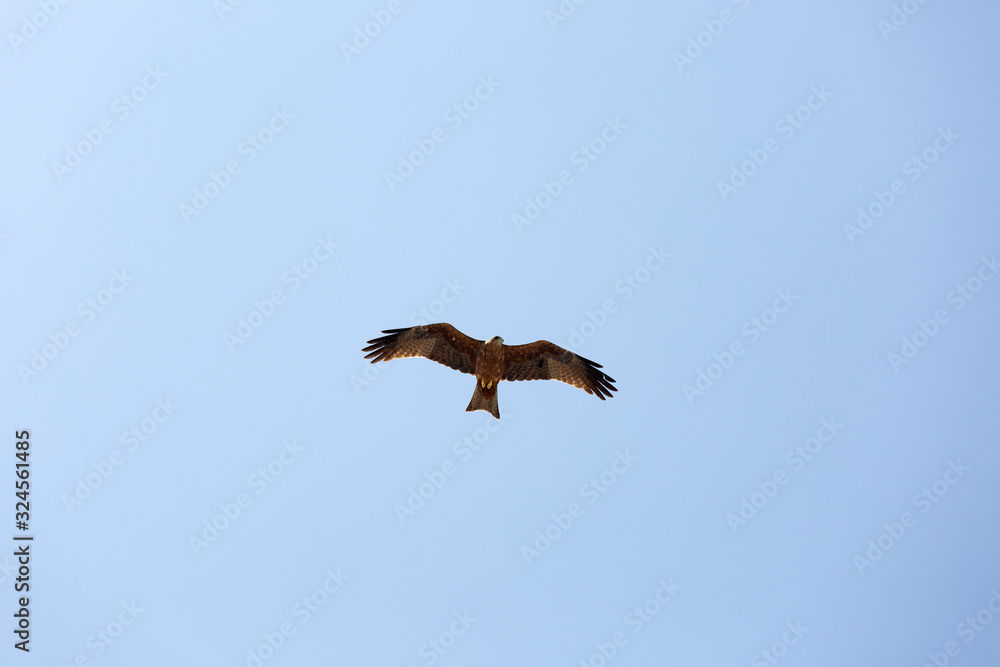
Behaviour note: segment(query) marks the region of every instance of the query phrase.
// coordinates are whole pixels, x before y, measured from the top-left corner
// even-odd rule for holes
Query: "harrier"
[[[406,328],[383,330],[386,335],[368,341],[369,345],[362,350],[371,363],[406,357],[425,357],[459,371],[475,375],[478,383],[466,411],[485,410],[499,420],[497,389],[499,381],[534,380],[554,379],[581,388],[603,400],[616,390],[613,379],[600,370],[601,365],[544,340],[523,345],[505,346],[501,337],[496,336],[485,342],[465,335],[449,324],[439,323]]]

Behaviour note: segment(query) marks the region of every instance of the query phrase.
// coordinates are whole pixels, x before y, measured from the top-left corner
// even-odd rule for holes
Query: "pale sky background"
[[[721,665],[996,665],[1000,655],[1000,480],[997,329],[1000,324],[997,128],[1000,9],[991,3],[585,2],[562,21],[558,2],[244,2],[224,12],[208,0],[158,7],[140,3],[16,1],[3,6],[0,267],[3,516],[0,555],[1,665],[84,665]],[[381,330],[418,323],[422,311],[481,340],[499,334],[511,345],[545,338],[601,362],[620,390],[607,402],[556,381],[500,385],[501,420],[465,411],[475,379],[422,359],[368,366],[360,349]],[[30,655],[14,649],[14,534],[31,534]],[[15,430],[30,430],[30,529],[14,529]],[[859,207],[874,217],[856,229]]]

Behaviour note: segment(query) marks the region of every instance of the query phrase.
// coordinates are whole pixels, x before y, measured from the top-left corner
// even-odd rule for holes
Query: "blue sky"
[[[30,655],[13,648],[15,558],[0,557],[0,603],[8,620],[2,664],[95,665],[558,665],[994,665],[1000,649],[998,354],[1000,234],[997,230],[997,8],[986,3],[630,2],[328,3],[199,2],[167,7],[37,0],[8,3],[3,12],[5,105],[0,210],[5,473],[9,536],[31,534]],[[360,349],[382,329],[442,320],[481,340],[500,334],[509,345],[547,339],[601,363],[620,389],[608,402],[557,382],[504,383],[498,392],[502,420],[466,411],[474,379],[423,359],[368,366]],[[14,529],[15,431],[30,431],[30,529]]]

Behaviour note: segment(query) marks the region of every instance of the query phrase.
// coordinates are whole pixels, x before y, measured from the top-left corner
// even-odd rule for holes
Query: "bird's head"
[[[503,340],[500,336],[495,336],[488,340],[486,344],[498,344],[502,345],[503,344]]]

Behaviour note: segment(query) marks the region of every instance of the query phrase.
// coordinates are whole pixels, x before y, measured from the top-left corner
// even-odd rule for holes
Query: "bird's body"
[[[456,370],[475,375],[477,379],[475,390],[467,411],[485,410],[499,420],[497,388],[500,381],[554,379],[579,387],[603,400],[617,390],[613,385],[614,380],[599,370],[600,365],[545,340],[524,345],[506,346],[498,335],[486,342],[468,337],[449,324],[440,323],[401,329],[383,330],[387,335],[368,341],[369,345],[363,349],[371,363],[398,358],[420,356],[436,361]]]
[[[489,412],[499,419],[498,397],[497,392],[499,382],[503,379],[504,371],[504,352],[503,339],[496,335],[485,343],[476,359],[475,370],[475,375],[478,381],[475,387],[473,396],[466,411],[483,410]]]

